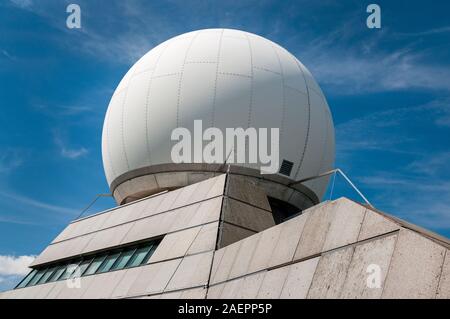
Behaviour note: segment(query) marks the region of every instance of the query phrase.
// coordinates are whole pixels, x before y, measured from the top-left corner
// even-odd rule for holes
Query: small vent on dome
[[[280,168],[279,173],[288,176],[290,176],[293,166],[293,162],[287,161],[288,160],[283,160]]]

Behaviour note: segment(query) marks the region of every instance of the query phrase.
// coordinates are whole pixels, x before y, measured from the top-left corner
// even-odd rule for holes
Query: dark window
[[[129,249],[125,251],[122,252],[120,256],[112,267],[112,270],[116,270],[123,269],[127,264],[133,255],[136,250],[134,247],[133,249]]]
[[[33,270],[29,272],[27,276],[18,284],[16,288],[21,288],[27,286],[27,285],[35,275],[37,272],[36,268],[35,270],[34,268]]]
[[[292,217],[301,214],[301,210],[289,203],[275,198],[269,197],[268,196],[268,200],[271,207],[273,217],[276,224],[279,224]]]
[[[95,258],[86,270],[84,274],[85,275],[90,275],[95,273],[99,268],[101,264],[102,264],[106,257],[106,255],[102,255],[104,256],[99,256]]]
[[[133,267],[141,265],[145,258],[149,252],[152,246],[153,245],[148,245],[137,249],[133,256],[127,265],[127,267]]]
[[[49,282],[64,280],[78,276],[84,276],[132,267],[143,265],[147,263],[149,259],[160,243],[161,239],[157,239],[145,243],[130,245],[126,247],[111,249],[111,250],[76,258],[67,261],[63,265],[59,262],[41,268],[33,269],[15,288],[21,288]]]
[[[114,264],[117,259],[120,255],[120,252],[118,252],[111,255],[107,255],[109,256],[104,260],[102,264],[97,271],[97,273],[101,273],[109,271]]]

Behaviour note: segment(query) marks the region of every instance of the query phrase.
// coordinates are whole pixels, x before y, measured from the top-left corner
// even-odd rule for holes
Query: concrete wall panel
[[[219,299],[222,292],[224,288],[225,284],[226,283],[224,283],[208,287],[207,298],[208,299]]]
[[[347,273],[348,268],[350,264],[354,249],[354,247],[349,247],[333,251],[322,255],[317,266],[307,297],[308,299],[332,298],[339,298]]]
[[[311,256],[318,253],[322,252],[323,246],[325,242],[328,230],[334,218],[335,213],[335,209],[338,204],[337,202],[331,202],[327,204],[319,206],[320,207],[310,209],[304,213],[309,215],[305,225],[295,254],[294,259],[299,259]]]
[[[238,252],[234,260],[228,279],[235,278],[249,273],[248,272],[249,266],[254,254],[262,233],[258,233],[243,240],[242,241]]]
[[[439,285],[437,294],[436,298],[441,299],[450,299],[450,250],[448,249],[447,248],[445,260],[443,265],[442,270],[440,277]]]
[[[278,242],[282,229],[282,225],[277,225],[266,230],[260,233],[260,238],[254,251],[252,254],[252,258],[249,265],[247,272],[249,273],[254,272],[265,269],[268,267],[271,260],[271,257]],[[251,238],[257,235],[250,237]]]
[[[207,283],[212,262],[213,252],[207,252],[205,253],[199,254],[185,257],[180,264],[175,273],[171,279],[165,290],[172,290],[188,288],[204,285]]]
[[[416,233],[406,229],[401,229],[399,235],[390,266],[382,296],[382,298],[435,298],[437,290],[443,262],[446,249],[432,241]]]
[[[391,221],[387,218],[378,213],[375,212],[367,208],[363,224],[362,225],[360,233],[358,240],[360,241],[363,240],[384,234],[400,229],[399,225]]]
[[[254,235],[256,232],[243,228],[226,223],[222,223],[221,228],[221,233],[219,243],[219,248],[222,248],[248,237]]]
[[[271,208],[266,195],[265,191],[257,186],[253,181],[248,180],[241,176],[235,175],[230,175],[228,179],[229,186],[227,188],[228,192],[228,196],[242,201],[258,207],[271,212]]]
[[[165,236],[151,257],[149,263],[185,256],[189,248],[198,234],[202,226],[197,227],[188,229],[169,234]]]
[[[376,299],[380,298],[388,271],[397,238],[396,234],[391,236],[385,237],[367,242],[356,246],[348,271],[346,280],[341,293],[340,298],[356,299],[355,298]],[[373,281],[372,277],[377,275],[376,270],[380,270],[380,286],[376,288],[376,282]],[[377,269],[372,271],[372,267],[377,267]]]
[[[238,242],[228,246],[215,252],[215,255],[213,263],[213,272],[211,275],[211,284],[225,281],[229,276],[232,267],[235,259],[238,253],[241,243],[242,242]]]
[[[285,299],[305,299],[311,284],[316,268],[319,261],[320,257],[310,259],[290,265],[288,274],[281,293],[280,298]]]
[[[114,290],[118,284],[126,274],[127,270],[119,270],[117,271],[90,276],[84,278],[89,278],[89,277],[93,279],[89,287],[82,296],[83,299],[99,299],[110,298]]]
[[[275,225],[275,223],[271,212],[246,204],[236,200],[227,198],[224,203],[223,220],[227,222],[247,228],[253,230],[257,232],[262,231],[266,229]]]
[[[275,247],[271,255],[268,265],[270,267],[276,266],[286,262],[292,261],[300,238],[309,215],[307,214],[303,214],[274,227],[281,227],[279,239],[278,239]]]
[[[141,295],[158,293],[162,293],[175,272],[178,266],[180,265],[181,259],[177,259],[144,266],[142,271],[139,276],[133,283],[127,293],[128,296],[134,296]]]
[[[115,287],[110,297],[113,298],[124,298],[128,296],[128,292],[130,288],[140,275],[144,268],[145,267],[134,267],[136,268],[132,268],[125,270],[125,273],[121,279]]]
[[[340,247],[356,242],[358,237],[365,214],[366,208],[354,202],[344,198],[338,200],[333,219],[329,228],[322,251],[325,251]]]
[[[187,252],[188,255],[191,254],[202,252],[215,249],[216,242],[218,229],[218,222],[213,223],[202,226],[200,230]]]
[[[257,296],[258,299],[272,299],[279,298],[285,281],[289,271],[289,266],[279,268],[269,271],[265,272],[264,278],[262,282],[259,290]]]

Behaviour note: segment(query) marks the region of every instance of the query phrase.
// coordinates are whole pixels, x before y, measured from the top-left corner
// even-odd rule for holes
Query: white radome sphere
[[[109,185],[118,177],[134,169],[159,164],[171,163],[171,149],[175,142],[170,140],[172,130],[177,127],[185,127],[192,130],[194,120],[203,119],[203,130],[208,127],[229,128],[280,128],[280,166],[284,159],[294,163],[289,179],[296,180],[317,175],[333,168],[335,148],[333,123],[329,108],[320,88],[306,67],[284,48],[269,40],[251,33],[228,29],[205,29],[180,35],[170,39],[152,49],[133,65],[118,85],[111,99],[104,122],[102,138],[102,157],[107,180]],[[323,179],[307,183],[320,199],[326,189],[327,181]],[[254,164],[237,164],[243,166],[255,168]]]

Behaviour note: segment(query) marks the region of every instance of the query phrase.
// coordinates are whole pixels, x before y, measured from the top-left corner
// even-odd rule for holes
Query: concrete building
[[[108,109],[103,130],[103,158],[107,180],[118,207],[73,221],[50,243],[31,265],[32,270],[15,289],[0,294],[0,298],[450,298],[450,240],[368,207],[344,198],[321,202],[329,180],[325,177],[295,184],[303,178],[318,175],[332,168],[334,159],[334,130],[329,108],[319,87],[305,67],[287,51],[276,44],[253,34],[235,30],[212,29],[191,32],[169,40],[153,49],[133,66],[116,89]],[[170,131],[179,126],[190,128],[194,119],[200,119],[222,129],[229,127],[280,127],[280,171],[276,174],[260,174],[261,163],[230,165],[226,157],[219,163],[171,163]]]

